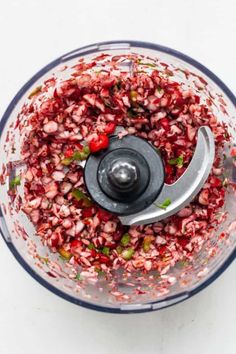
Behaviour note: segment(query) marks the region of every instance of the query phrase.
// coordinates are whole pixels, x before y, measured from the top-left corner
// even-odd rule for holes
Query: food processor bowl
[[[101,275],[96,282],[89,278],[77,281],[71,277],[71,265],[62,261],[57,253],[52,253],[35,234],[34,227],[26,216],[19,208],[19,203],[12,204],[8,194],[9,186],[9,175],[16,174],[24,168],[20,161],[20,148],[23,137],[19,130],[19,113],[24,105],[32,91],[52,76],[64,79],[70,77],[74,65],[82,58],[89,62],[96,56],[103,53],[114,55],[136,53],[147,58],[156,58],[163,68],[168,68],[170,74],[176,81],[184,83],[184,87],[192,90],[201,97],[201,101],[209,105],[219,121],[224,122],[233,139],[236,143],[236,98],[220,79],[198,62],[179,52],[156,44],[134,41],[114,41],[95,44],[78,49],[64,55],[52,62],[42,69],[21,88],[8,107],[0,122],[0,140],[1,162],[0,171],[2,175],[0,189],[1,200],[0,205],[0,223],[1,233],[7,245],[15,257],[27,272],[41,284],[54,293],[75,304],[100,311],[118,313],[129,313],[150,311],[167,307],[187,299],[206,287],[222,273],[234,259],[236,254],[236,223],[235,219],[236,205],[236,200],[234,184],[236,180],[235,162],[230,153],[231,144],[225,144],[223,152],[225,172],[230,183],[226,195],[226,201],[221,213],[219,213],[220,225],[204,243],[199,253],[194,254],[192,262],[179,262],[165,274],[161,275],[154,272],[149,272],[145,274],[125,274],[119,270],[113,273],[112,281]],[[123,70],[132,71],[132,63],[125,62]]]

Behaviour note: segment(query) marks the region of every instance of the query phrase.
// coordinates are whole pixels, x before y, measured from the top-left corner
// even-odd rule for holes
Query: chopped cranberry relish
[[[225,192],[221,177],[223,172],[220,150],[228,136],[225,126],[218,121],[208,106],[202,103],[200,97],[194,92],[175,81],[170,70],[158,71],[155,63],[151,63],[135,55],[111,57],[103,54],[90,63],[81,60],[73,69],[73,74],[67,80],[61,81],[54,79],[48,80],[33,94],[29,96],[29,104],[24,106],[24,115],[30,130],[24,140],[22,147],[22,157],[28,167],[25,176],[25,198],[22,209],[28,216],[35,226],[37,234],[53,252],[59,252],[63,258],[73,264],[77,264],[90,271],[97,269],[105,271],[122,267],[129,271],[136,269],[147,271],[154,269],[164,273],[179,260],[191,259],[193,252],[198,251],[203,242],[218,223],[217,213],[224,203]],[[172,183],[181,176],[187,167],[194,152],[198,127],[206,125],[211,128],[215,136],[216,156],[213,169],[203,188],[191,203],[177,214],[154,224],[128,227],[122,225],[116,216],[94,205],[86,191],[83,178],[83,168],[78,164],[90,155],[109,146],[109,135],[114,133],[117,126],[123,126],[125,130],[118,133],[120,138],[128,133],[144,138],[159,150],[164,162],[166,174],[166,183]],[[123,61],[132,60],[132,75],[124,70]]]

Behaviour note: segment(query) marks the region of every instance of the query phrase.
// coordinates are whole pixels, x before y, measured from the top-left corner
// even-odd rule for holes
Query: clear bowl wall
[[[76,304],[101,311],[122,313],[151,311],[172,305],[188,298],[210,284],[216,277],[220,275],[233,260],[236,254],[236,231],[232,224],[235,218],[236,208],[236,200],[233,189],[229,190],[224,208],[228,213],[226,220],[222,222],[220,228],[207,240],[200,253],[195,255],[193,265],[189,266],[177,265],[168,272],[178,280],[173,285],[169,285],[163,293],[163,286],[164,278],[155,278],[150,279],[149,275],[143,276],[141,286],[153,290],[137,295],[129,284],[137,280],[131,277],[127,278],[118,273],[113,277],[117,289],[124,294],[129,294],[128,298],[118,298],[111,294],[111,287],[106,280],[102,279],[95,283],[90,281],[84,281],[82,286],[69,278],[70,270],[66,265],[57,266],[58,256],[49,252],[48,248],[43,246],[39,238],[34,235],[34,228],[24,214],[13,208],[12,213],[9,212],[8,181],[0,187],[1,202],[0,215],[0,221],[1,233],[9,248],[22,266],[38,281],[52,292]],[[13,128],[20,110],[32,90],[53,75],[64,78],[71,74],[69,69],[61,70],[66,66],[70,68],[82,57],[89,61],[99,53],[108,53],[113,55],[124,54],[132,52],[159,59],[160,61],[168,64],[170,69],[179,68],[174,76],[175,80],[179,80],[198,93],[203,101],[210,97],[214,101],[213,110],[219,120],[224,121],[236,142],[236,127],[235,112],[236,98],[224,84],[210,71],[192,59],[174,50],[153,44],[147,43],[127,41],[121,41],[96,44],[76,50],[57,59],[38,72],[18,93],[10,104],[1,120],[0,127],[1,138],[0,143],[1,159],[0,174],[3,165],[11,161],[20,160],[20,143],[23,137],[19,133],[18,129]],[[236,175],[232,159],[226,146],[225,152],[226,156],[225,165],[229,178],[236,181]],[[5,143],[9,133],[14,137],[16,151],[12,152],[10,145]],[[184,73],[186,70],[191,73],[187,79]],[[45,257],[50,258],[50,262],[43,262]],[[226,236],[221,236],[224,231]],[[127,70],[131,70],[128,64]],[[207,85],[201,85],[207,81]]]

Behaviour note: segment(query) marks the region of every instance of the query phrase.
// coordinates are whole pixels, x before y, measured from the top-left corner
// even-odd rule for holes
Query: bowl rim
[[[201,71],[207,76],[217,85],[218,85],[231,102],[236,106],[236,97],[228,87],[212,72],[199,62],[185,54],[173,49],[161,45],[148,42],[129,40],[110,41],[100,42],[78,48],[63,55],[52,61],[40,70],[24,84],[12,100],[8,106],[0,121],[0,138],[8,119],[17,103],[31,86],[48,71],[61,64],[73,58],[96,52],[98,50],[102,52],[108,49],[119,49],[119,47],[115,48],[109,48],[109,45],[121,45],[120,49],[123,49],[122,45],[128,45],[132,47],[156,50],[173,56],[186,62]],[[81,306],[87,308],[103,312],[112,313],[137,313],[148,312],[169,307],[181,302],[193,296],[205,288],[221,275],[236,257],[236,246],[228,257],[216,271],[207,279],[200,284],[195,288],[189,291],[184,291],[178,294],[166,297],[165,299],[144,303],[138,307],[135,305],[123,305],[119,307],[109,307],[98,305],[76,298],[73,296],[65,293],[54,286],[44,279],[31,268],[17,250],[11,241],[8,241],[4,236],[3,230],[0,227],[0,232],[9,249],[20,264],[32,277],[42,285],[53,293],[70,302]],[[0,206],[0,218],[4,220],[2,211]]]

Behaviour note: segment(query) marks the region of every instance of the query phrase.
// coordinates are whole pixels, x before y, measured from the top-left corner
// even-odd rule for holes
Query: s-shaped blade
[[[170,185],[164,184],[163,188],[156,201],[150,206],[139,213],[127,216],[119,217],[120,221],[125,225],[142,225],[156,222],[174,214],[190,203],[203,186],[211,170],[213,164],[215,153],[214,137],[210,128],[206,126],[201,126],[198,131],[197,143],[195,151],[191,161],[188,167],[182,176],[174,183]],[[165,209],[159,208],[158,205],[161,205],[168,198],[172,203]]]

